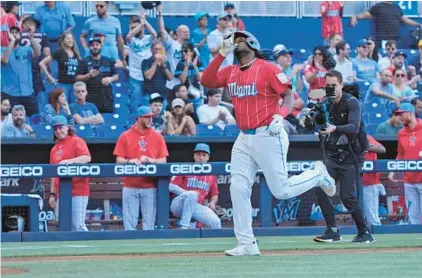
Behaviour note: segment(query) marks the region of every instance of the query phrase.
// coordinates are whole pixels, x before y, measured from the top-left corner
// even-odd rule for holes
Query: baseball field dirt
[[[324,244],[312,242],[312,237],[259,237],[259,245],[263,254],[259,257],[225,257],[223,251],[234,246],[236,241],[232,238],[194,239],[142,240],[91,241],[57,242],[2,243],[2,275],[13,277],[46,277],[46,272],[58,277],[199,277],[270,277],[290,276],[301,277],[337,277],[341,276],[354,277],[419,277],[422,272],[422,264],[416,263],[422,261],[422,234],[397,234],[395,235],[376,235],[377,242],[369,245],[355,244],[350,243],[351,237],[345,237],[344,243]]]

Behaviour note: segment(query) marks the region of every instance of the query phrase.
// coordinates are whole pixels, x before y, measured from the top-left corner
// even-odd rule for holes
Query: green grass
[[[286,277],[290,276],[301,277],[419,277],[422,272],[422,249],[414,251],[400,252],[375,250],[379,248],[396,248],[417,247],[422,248],[422,234],[396,234],[394,235],[376,235],[377,242],[369,245],[358,245],[345,242],[334,244],[320,244],[312,242],[312,237],[263,237],[258,239],[261,251],[315,250],[330,249],[371,249],[370,251],[357,253],[345,250],[340,253],[316,253],[311,255],[289,254],[279,255],[269,254],[259,257],[224,257],[223,251],[235,246],[235,238],[197,239],[139,240],[94,241],[74,242],[44,242],[22,243],[2,243],[2,257],[47,256],[70,255],[115,254],[149,254],[215,252],[222,254],[217,256],[161,257],[152,258],[94,259],[82,258],[78,260],[60,261],[53,262],[46,260],[2,263],[2,267],[27,268],[29,272],[15,277],[155,277]],[[344,240],[351,240],[352,236],[346,236]]]

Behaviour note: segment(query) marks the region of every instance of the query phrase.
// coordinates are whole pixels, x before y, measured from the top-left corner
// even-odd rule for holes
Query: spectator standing
[[[402,102],[409,102],[416,96],[414,92],[410,86],[406,85],[406,81],[407,77],[406,72],[400,68],[393,70],[394,83],[393,84],[393,96],[397,98]]]
[[[132,18],[129,25],[130,31],[126,38],[128,44],[129,60],[129,73],[130,79],[129,79],[131,95],[135,101],[136,108],[140,106],[143,93],[144,76],[142,68],[142,64],[144,60],[150,58],[152,55],[152,42],[157,38],[157,34],[154,29],[145,18],[144,14],[142,12],[140,16],[136,16]],[[145,35],[145,28],[147,28],[151,35]]]
[[[64,116],[69,124],[74,124],[74,122],[70,108],[64,91],[60,88],[56,88],[49,96],[49,104],[46,105],[44,111],[41,116],[46,125],[51,125],[52,121],[54,117],[60,115]]]
[[[217,176],[213,175],[202,176],[190,175],[188,176],[172,176],[169,186],[169,191],[177,196],[172,200],[170,208],[171,211],[175,216],[180,218],[181,229],[190,229],[191,220],[197,221],[213,229],[221,229],[221,221],[215,212],[219,193],[217,183]],[[207,144],[199,143],[195,147],[193,156],[195,163],[206,163],[209,161],[210,153],[210,148]],[[204,205],[205,200],[209,199],[208,205]]]
[[[283,44],[277,44],[273,50],[274,54],[274,58],[278,66],[283,72],[287,78],[288,78],[292,85],[292,91],[301,94],[303,90],[303,84],[301,76],[301,71],[305,68],[305,64],[295,64],[292,68],[292,59],[293,51],[287,49]]]
[[[165,121],[163,116],[162,113],[164,104],[163,103],[164,100],[162,96],[158,93],[153,93],[152,95],[151,93],[150,103],[150,107],[153,114],[155,115],[152,120],[152,128],[157,132],[161,134],[166,132],[171,134],[173,130],[170,130],[171,126],[169,121]]]
[[[408,25],[418,27],[422,25],[403,15],[402,9],[396,4],[391,1],[384,1],[374,5],[368,10],[351,17],[351,25],[356,26],[359,19],[374,19],[375,31],[376,45],[383,46],[383,41],[391,40],[400,41],[400,23],[402,22]]]
[[[245,24],[244,23],[242,19],[237,15],[235,6],[233,3],[229,2],[227,2],[224,7],[224,12],[230,15],[231,15],[231,19],[232,25],[233,28],[239,31],[243,31],[246,30]]]
[[[377,173],[363,173],[362,181],[363,185],[363,204],[364,212],[368,225],[381,225],[381,222],[379,218],[379,196],[385,196],[386,194],[385,189],[380,180],[380,173],[376,172]],[[365,161],[374,161],[378,159],[378,154],[383,154],[387,152],[384,146],[378,142],[371,136],[367,135],[369,146],[368,152],[366,152],[364,157]]]
[[[31,47],[27,46],[19,46],[21,35],[19,27],[11,27],[9,34],[9,43],[7,47],[2,47],[1,50],[1,90],[9,95],[17,97],[20,96],[29,96],[33,94],[32,62],[32,60],[40,56],[41,52],[40,44],[37,42],[32,33],[29,34],[31,45]]]
[[[108,7],[109,1],[97,1],[95,5],[97,15],[93,16],[86,20],[84,27],[80,36],[80,42],[82,46],[85,50],[85,57],[90,56],[90,49],[88,46],[86,39],[92,38],[96,34],[102,34],[105,36],[101,53],[102,56],[109,58],[114,62],[120,62],[119,53],[122,58],[124,57],[124,41],[122,36],[121,25],[119,19],[115,17],[108,14]],[[122,62],[124,66],[126,66],[123,58]]]
[[[393,58],[393,57],[397,50],[397,42],[392,40],[388,41],[387,41],[385,45],[385,50],[387,54],[387,56],[383,57],[378,61],[378,65],[380,70],[391,67],[391,61]]]
[[[415,108],[409,103],[403,103],[396,113],[400,114],[404,127],[398,134],[398,139],[397,160],[418,160],[422,159],[422,121],[417,121],[415,114]],[[405,172],[403,178],[406,203],[408,211],[408,216],[410,224],[422,224],[422,171],[417,172]],[[396,182],[395,173],[391,172],[388,177],[391,181]]]
[[[81,125],[91,124],[92,125],[99,125],[104,123],[104,120],[102,116],[99,112],[97,107],[92,103],[86,101],[87,93],[88,95],[86,84],[80,81],[74,84],[74,90],[76,98],[76,102],[71,104],[70,107],[71,113],[76,124]]]
[[[9,43],[9,38],[8,34],[11,30],[11,27],[17,27],[18,25],[18,20],[17,16],[19,11],[19,5],[22,4],[18,1],[1,1],[1,6],[2,12],[0,21],[1,27],[1,47],[7,47]]]
[[[10,112],[11,108],[11,104],[10,101],[7,96],[2,93],[1,98],[1,121],[0,130],[2,130],[3,126],[13,124],[12,115]]]
[[[220,48],[223,41],[227,36],[231,34],[229,27],[229,21],[232,16],[226,13],[225,13],[218,16],[217,21],[217,28],[210,33],[207,38],[207,42],[211,52],[211,56],[214,57],[218,54]],[[220,67],[222,68],[233,64],[234,58],[234,54],[230,53],[226,58]]]
[[[342,74],[344,83],[345,85],[349,85],[353,83],[354,74],[353,69],[353,64],[349,57],[351,49],[350,50],[350,46],[347,42],[343,41],[337,44],[335,48],[336,54],[334,58],[336,65],[334,69],[338,71]]]
[[[403,127],[400,115],[396,115],[397,108],[392,111],[392,112],[389,119],[386,121],[378,125],[376,131],[376,135],[397,135],[399,132]]]
[[[91,53],[89,57],[84,58],[79,68],[80,70],[75,80],[85,82],[90,91],[89,95],[87,97],[87,101],[94,103],[101,113],[113,113],[113,99],[111,83],[118,81],[118,75],[115,68],[115,62],[109,58],[102,56],[102,49],[101,40],[96,37],[90,39],[89,47]]]
[[[236,123],[235,119],[231,114],[226,107],[219,105],[221,104],[222,94],[219,90],[210,89],[208,92],[208,103],[200,106],[197,112],[199,119],[200,124],[207,125],[218,125],[223,131],[226,125],[235,125]]]
[[[185,110],[184,112],[185,102],[179,98],[175,98],[172,102],[172,113],[165,113],[164,117],[165,121],[170,121],[171,126],[170,130],[174,132],[172,134],[168,132],[166,134],[173,135],[196,136],[196,126],[194,121],[191,116],[186,115]]]
[[[207,67],[210,61],[211,53],[207,41],[208,34],[212,31],[207,27],[209,14],[204,12],[199,12],[195,14],[195,20],[197,23],[198,27],[192,31],[192,35],[191,40],[192,43],[199,52],[199,56],[202,63],[204,67]]]
[[[26,113],[25,109],[23,105],[15,105],[12,109],[12,124],[6,125],[3,126],[2,131],[2,137],[13,138],[35,137],[35,133],[30,125],[24,123],[26,115]]]
[[[369,88],[365,98],[364,103],[377,103],[381,105],[387,105],[388,101],[393,101],[397,107],[400,106],[400,99],[396,97],[392,94],[394,89],[391,83],[392,79],[392,74],[389,69],[385,69],[381,71],[380,78],[381,76],[380,82],[377,81],[372,83]]]
[[[143,106],[137,109],[137,116],[136,123],[128,130],[121,134],[117,141],[113,154],[116,156],[116,163],[121,164],[133,164],[137,165],[153,163],[166,163],[169,154],[164,139],[161,134],[155,131],[151,128],[153,114],[150,107]],[[156,180],[148,177],[126,177],[121,180],[123,180],[122,200],[123,204],[123,221],[125,230],[136,230],[139,217],[139,205],[141,205],[142,219],[142,230],[153,230],[154,226],[156,211]]]
[[[32,17],[40,23],[40,32],[46,34],[49,40],[52,53],[56,52],[58,44],[59,39],[62,33],[66,32],[70,32],[75,26],[75,22],[70,10],[69,6],[64,2],[56,1],[44,1],[44,5],[38,7]]]
[[[343,37],[343,30],[341,18],[343,14],[343,2],[337,1],[323,1],[320,5],[320,11],[322,18],[322,36],[328,46],[329,39],[332,35],[336,33]]]
[[[69,124],[64,116],[59,115],[54,117],[52,120],[52,126],[54,130],[54,138],[55,144],[50,152],[50,164],[60,164],[64,165],[77,164],[86,164],[91,162],[91,154],[85,141],[81,138],[75,135],[75,132]],[[88,230],[85,224],[86,212],[90,193],[89,178],[72,178],[72,231],[76,232]],[[57,178],[52,178],[49,204],[55,211],[57,217],[59,214],[60,187],[60,179],[56,177]]]
[[[79,70],[81,57],[78,50],[74,36],[71,32],[64,32],[60,37],[59,42],[59,46],[56,51],[52,55],[45,58],[39,63],[41,70],[46,74],[49,81],[56,86],[62,88],[64,91],[68,100],[70,103],[74,102],[75,98],[73,90],[73,85],[76,80],[76,76]],[[51,73],[49,73],[47,68],[53,60],[57,61],[59,70],[58,75],[58,80],[53,77]]]
[[[343,41],[343,39],[341,35],[337,33],[333,33],[329,38],[329,46],[328,51],[332,56],[336,55],[336,45],[341,42]]]
[[[368,58],[369,49],[368,45],[368,41],[366,39],[362,39],[357,42],[357,51],[358,55],[352,60],[354,71],[355,77],[355,81],[360,81],[375,82],[377,78],[377,74],[379,70],[377,62],[373,60]]]

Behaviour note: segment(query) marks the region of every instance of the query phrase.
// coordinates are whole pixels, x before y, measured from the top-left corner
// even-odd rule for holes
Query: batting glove
[[[238,45],[234,44],[234,37],[232,34],[231,36],[223,41],[220,49],[219,52],[223,57],[227,57],[230,53],[234,51],[237,46]]]
[[[273,120],[270,124],[268,129],[270,136],[279,136],[282,131],[284,128],[284,119],[281,115],[275,114],[273,116]]]

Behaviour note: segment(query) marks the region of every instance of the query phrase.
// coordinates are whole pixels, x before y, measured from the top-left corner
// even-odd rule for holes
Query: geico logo
[[[59,176],[80,176],[84,175],[94,176],[99,175],[101,171],[100,166],[95,166],[84,165],[80,166],[60,166],[57,168],[57,172]]]
[[[212,171],[212,166],[209,164],[174,164],[170,166],[170,173],[175,174],[194,174],[207,173],[211,173]]]
[[[156,165],[138,165],[140,166],[134,165],[116,165],[114,168],[114,174],[117,175],[132,175],[155,174],[157,173],[157,169]]]
[[[422,160],[418,160],[420,161],[388,161],[387,164],[387,169],[390,170],[422,170]]]
[[[17,166],[12,166],[14,167],[1,167],[1,176],[4,177],[38,177],[43,175],[43,168],[39,166],[25,166],[21,167]]]
[[[311,162],[289,162],[288,165],[288,171],[291,172],[302,172],[311,168],[312,165],[313,167],[313,163]]]
[[[374,168],[374,163],[371,161],[365,161],[363,165],[363,170],[370,171],[368,170],[373,170]]]
[[[230,163],[226,163],[225,165],[225,169],[226,173],[230,173],[231,171],[231,164]]]

